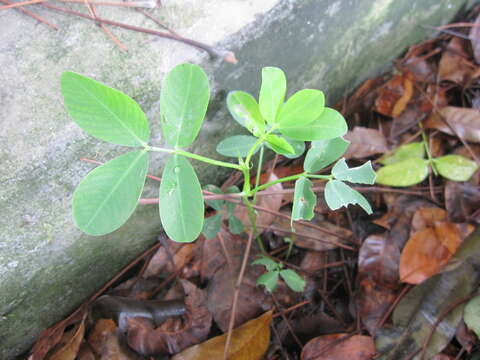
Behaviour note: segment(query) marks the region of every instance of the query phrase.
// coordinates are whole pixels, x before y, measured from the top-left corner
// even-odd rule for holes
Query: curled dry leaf
[[[84,336],[85,328],[84,320],[82,320],[76,327],[71,330],[64,333],[59,343],[51,352],[51,354],[47,356],[46,360],[74,360],[77,356],[78,352]]]
[[[446,106],[437,113],[433,113],[424,123],[425,127],[439,130],[450,135],[457,135],[467,141],[476,142],[480,142],[480,110],[474,109],[450,106]],[[445,121],[449,123],[455,131],[454,133],[445,122]]]
[[[388,152],[387,142],[385,137],[379,130],[356,126],[353,130],[348,132],[344,137],[346,140],[350,141],[350,145],[345,155],[344,156],[346,159],[353,158],[359,159],[368,157],[380,153]]]
[[[386,84],[379,89],[379,94],[375,102],[374,110],[386,116],[393,117],[399,116],[405,109],[413,94],[413,83],[411,79],[411,75],[407,73],[393,76]]]
[[[442,55],[439,64],[439,68],[438,75],[440,80],[446,80],[454,82],[460,85],[465,86],[471,78],[475,68],[474,64],[467,60],[469,57],[465,49],[468,44],[466,40],[453,36]]]
[[[351,336],[341,333],[343,334],[334,334],[317,337],[309,341],[302,350],[301,359],[304,360],[370,360],[376,351],[374,342],[372,338],[368,336],[358,335]]]
[[[400,257],[400,252],[397,245],[393,241],[389,241],[385,236],[379,235],[372,235],[365,239],[359,252],[358,277],[359,289],[355,299],[360,315],[362,322],[373,336],[374,335],[382,318],[395,299],[395,290],[398,285],[398,272]]]
[[[272,312],[270,311],[257,318],[249,321],[237,328],[233,330],[231,342],[228,355],[228,360],[261,360],[269,346],[270,338],[270,325],[272,318]],[[213,338],[201,344],[193,346],[174,356],[171,360],[205,360],[222,359],[223,357],[227,334]]]
[[[432,208],[418,210],[422,215],[415,214],[412,224],[412,234],[401,254],[400,263],[400,277],[401,281],[413,284],[418,284],[435,274],[445,265],[458,248],[466,236],[473,230],[473,226],[465,224],[454,224],[445,221],[447,215],[445,210]]]
[[[186,296],[187,316],[187,320],[177,319],[171,319],[156,328],[154,322],[149,319],[141,317],[129,318],[128,323],[127,341],[130,347],[139,353],[143,355],[174,354],[189,346],[196,344],[206,339],[210,330],[212,320],[212,316],[208,310],[206,303],[206,297],[205,292],[186,280],[181,281]]]

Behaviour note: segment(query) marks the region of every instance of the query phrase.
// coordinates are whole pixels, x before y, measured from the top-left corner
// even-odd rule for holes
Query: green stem
[[[265,248],[262,240],[257,232],[256,221],[256,213],[254,207],[253,209],[253,205],[248,196],[244,196],[242,199],[247,208],[248,217],[252,228],[252,233],[255,238],[261,252],[268,255]]]
[[[250,191],[249,196],[253,195],[259,191],[269,188],[269,187],[279,183],[291,181],[296,180],[301,177],[303,176],[307,176],[309,174],[303,173],[299,173],[301,174],[298,174],[282,178],[272,181],[256,187]]]
[[[320,179],[329,180],[333,179],[333,175],[321,175],[309,174],[305,174],[306,177],[311,178]]]
[[[256,176],[255,187],[256,188],[258,187],[260,183],[260,179],[263,165],[264,151],[264,145],[262,144],[260,148],[257,170]],[[254,193],[254,204],[256,201],[256,193]]]
[[[240,165],[216,160],[206,157],[192,153],[179,149],[168,149],[156,147],[149,146],[145,146],[145,149],[149,151],[162,152],[171,153],[180,155],[213,165],[235,169],[243,172],[243,168]]]
[[[420,123],[420,127],[422,131],[422,137],[423,143],[427,156],[429,163],[435,175],[438,176],[438,173],[436,169],[435,165],[433,161],[433,158],[430,151],[428,143],[428,138],[424,130],[422,125]]]

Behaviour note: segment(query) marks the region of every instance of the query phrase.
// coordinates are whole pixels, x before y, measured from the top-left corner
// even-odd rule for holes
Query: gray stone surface
[[[117,271],[152,243],[160,228],[156,206],[141,206],[123,228],[105,237],[87,237],[74,227],[70,213],[71,195],[78,182],[93,166],[78,159],[84,157],[105,161],[125,150],[100,142],[82,133],[65,114],[59,91],[59,76],[65,69],[83,73],[124,91],[140,103],[149,117],[156,136],[152,143],[162,143],[157,119],[160,84],[164,73],[180,62],[194,62],[204,66],[213,84],[214,94],[205,126],[193,151],[214,156],[214,146],[220,137],[237,129],[223,109],[226,91],[237,89],[258,92],[260,68],[269,64],[283,68],[287,74],[290,92],[305,87],[325,89],[331,103],[352,89],[367,77],[385,70],[406,47],[428,35],[420,25],[443,25],[468,2],[460,0],[289,0],[163,0],[163,7],[152,12],[182,35],[234,50],[240,62],[236,65],[211,60],[202,52],[180,43],[109,27],[128,46],[129,52],[121,52],[98,27],[87,21],[46,11],[37,6],[29,7],[60,27],[54,31],[14,10],[0,11],[0,210],[0,359],[9,359],[28,349],[40,330],[59,320],[95,291]],[[98,13],[103,17],[154,28],[154,24],[135,11],[101,8]],[[219,181],[225,174],[217,170],[209,171],[198,165],[202,181]],[[156,155],[149,173],[160,175],[162,158]],[[153,197],[156,193],[156,184],[149,180],[144,196]],[[75,7],[83,11],[82,4]]]

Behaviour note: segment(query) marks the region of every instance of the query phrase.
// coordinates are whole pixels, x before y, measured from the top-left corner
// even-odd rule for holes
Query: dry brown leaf
[[[466,236],[473,230],[473,226],[462,224],[454,224],[445,221],[447,214],[443,209],[430,208],[428,209],[421,209],[416,213],[412,222],[412,234],[409,239],[402,252],[400,259],[400,280],[412,284],[418,284],[440,271],[442,266],[446,264],[450,258],[456,251]]]
[[[414,91],[413,81],[411,79],[411,75],[410,77],[407,73],[404,77],[404,84],[403,82],[404,91],[401,96],[396,102],[392,110],[392,115],[393,117],[397,117],[401,115],[406,108],[408,104],[412,98]]]
[[[472,220],[471,215],[480,208],[480,189],[478,186],[465,182],[460,182],[448,181],[445,187],[445,203],[449,218],[453,222],[467,222]]]
[[[402,72],[407,72],[411,73],[416,81],[423,82],[434,82],[436,74],[435,64],[434,64],[428,60],[441,49],[436,47],[437,39],[430,39],[418,44],[412,45],[407,52],[407,53],[398,65],[398,66]]]
[[[82,342],[85,330],[84,320],[82,320],[76,327],[69,331],[65,332],[59,344],[52,351],[51,355],[47,356],[47,360],[74,360],[78,353],[80,346]]]
[[[458,134],[463,140],[474,142],[480,142],[480,110],[467,108],[449,106],[443,108],[437,113],[432,114],[424,123],[425,127],[439,130],[450,135],[454,135]],[[455,131],[455,134],[442,119],[442,118],[448,122]]]
[[[268,348],[270,340],[270,325],[272,318],[272,312],[270,311],[257,318],[249,321],[237,328],[233,330],[231,342],[228,355],[228,360],[261,360],[263,356]],[[201,344],[193,346],[174,356],[171,360],[207,360],[222,359],[223,357],[227,333],[213,338]]]
[[[477,64],[480,64],[480,14],[476,19],[470,31],[469,38],[471,42],[472,47],[475,60],[476,60]]]
[[[465,50],[467,43],[467,41],[458,37],[452,37],[447,47],[443,52],[439,64],[439,68],[438,75],[440,80],[446,80],[451,81],[463,86],[466,85],[471,78],[476,66],[466,59],[469,57]]]
[[[347,334],[332,334],[314,338],[307,343],[303,349],[301,356],[301,360],[370,360],[376,351],[374,342],[372,338],[368,336],[358,335],[350,336]]]
[[[411,79],[412,76],[408,73],[395,75],[383,86],[379,89],[378,96],[375,102],[374,110],[386,116],[393,117],[399,116],[405,109],[412,97],[414,92],[413,83]]]
[[[168,251],[164,246],[160,247],[150,261],[143,275],[144,278],[155,276],[161,274],[172,273],[182,268],[190,261],[195,244],[186,244],[178,243],[166,238],[165,241],[169,247]],[[170,253],[172,257],[170,260]]]
[[[353,130],[348,132],[345,136],[346,140],[350,141],[350,145],[345,155],[345,159],[354,158],[360,159],[388,151],[387,142],[385,137],[379,130],[356,126]]]
[[[109,319],[99,319],[88,337],[88,342],[97,356],[99,360],[131,360],[140,359],[140,356],[135,354],[125,346],[120,343],[118,335],[118,329],[114,321]]]

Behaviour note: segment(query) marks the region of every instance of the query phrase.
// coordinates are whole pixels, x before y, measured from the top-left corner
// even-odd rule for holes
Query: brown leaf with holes
[[[396,117],[400,115],[404,110],[412,97],[414,92],[413,83],[411,79],[411,75],[408,73],[393,76],[386,84],[379,89],[378,96],[375,102],[374,110],[385,116]]]
[[[472,216],[476,210],[480,209],[480,189],[479,187],[467,182],[461,182],[447,181],[445,188],[445,203],[450,221],[455,222],[464,222],[475,221]]]
[[[474,229],[473,226],[466,224],[454,224],[446,221],[447,213],[442,209],[432,208],[418,210],[412,222],[412,233],[401,254],[400,261],[400,281],[414,284],[418,284],[437,273],[441,270],[442,266],[446,264],[450,258],[456,251],[466,236]]]
[[[309,341],[304,347],[302,351],[301,358],[303,360],[370,360],[376,351],[374,342],[372,337],[360,335],[349,336],[349,334],[340,333],[342,334],[333,334],[317,337]]]
[[[272,319],[272,312],[270,311],[257,318],[247,322],[233,330],[232,337],[229,349],[228,356],[228,360],[261,360],[268,348],[270,341],[270,326]],[[171,360],[207,360],[222,359],[223,357],[227,335],[225,334],[213,338],[201,344],[193,346],[174,356]]]
[[[397,245],[382,235],[372,235],[365,239],[360,249],[359,253],[357,282],[359,283],[359,290],[355,299],[360,315],[361,320],[371,334],[374,335],[379,326],[381,320],[395,299],[395,290],[398,285],[398,273],[400,257],[400,252]]]
[[[443,108],[437,113],[432,114],[423,124],[427,128],[436,129],[450,135],[457,135],[467,141],[476,142],[480,142],[480,110],[460,107],[449,106]],[[448,125],[442,120],[446,120],[455,131],[452,131]]]
[[[205,291],[198,288],[193,284],[186,280],[181,281],[186,297],[187,314],[186,319],[169,319],[156,328],[152,320],[141,317],[129,318],[128,322],[127,341],[130,347],[142,355],[150,355],[173,354],[178,352],[187,347],[205,340],[210,330],[212,320],[212,316],[207,308]]]
[[[353,158],[360,159],[388,151],[387,142],[385,137],[379,130],[356,126],[353,130],[348,132],[344,137],[346,140],[350,141],[350,145],[345,155],[344,155],[346,159]]]
[[[465,86],[471,78],[476,66],[468,60],[469,56],[466,52],[467,41],[458,37],[452,37],[452,38],[446,48],[443,52],[439,64],[439,68],[438,75],[440,80],[446,80],[451,81],[460,85]]]
[[[59,343],[51,352],[51,355],[48,355],[46,359],[49,360],[74,360],[77,356],[80,346],[82,342],[85,331],[85,325],[83,319],[78,325],[69,331],[65,332],[62,337]]]

